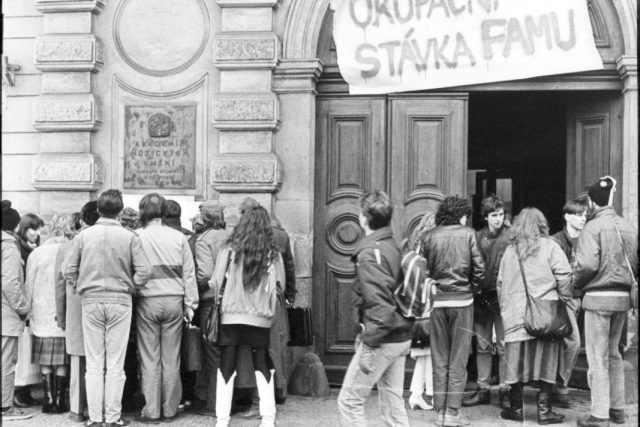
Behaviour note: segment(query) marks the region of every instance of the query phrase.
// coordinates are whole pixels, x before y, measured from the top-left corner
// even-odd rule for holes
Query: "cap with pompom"
[[[610,176],[606,176],[601,178],[588,189],[588,196],[596,205],[601,206],[606,206],[612,204],[613,194],[616,190],[615,188],[616,184],[616,180]]]
[[[15,230],[19,223],[21,218],[19,214],[16,210],[11,207],[11,201],[7,200],[2,200],[2,231],[11,231]]]

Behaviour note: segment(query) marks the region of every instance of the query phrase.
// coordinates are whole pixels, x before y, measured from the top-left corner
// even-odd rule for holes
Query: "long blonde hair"
[[[517,245],[523,259],[536,253],[540,245],[540,239],[549,236],[549,227],[545,215],[539,210],[533,207],[523,208],[516,217],[510,230],[510,242]]]

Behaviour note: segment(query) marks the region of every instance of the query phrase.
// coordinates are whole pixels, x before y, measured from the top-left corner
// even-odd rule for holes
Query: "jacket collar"
[[[490,239],[493,239],[497,238],[504,233],[507,228],[509,228],[506,223],[502,223],[504,224],[494,233],[491,232],[488,226],[485,226],[482,230],[482,235]]]
[[[599,207],[593,211],[592,218],[593,219],[597,217],[606,216],[610,216],[615,217],[616,215],[614,208],[610,206],[607,206],[603,207]]]
[[[389,238],[393,238],[393,234],[390,225],[373,231],[373,233],[368,236],[365,236],[361,241],[356,247],[353,254],[356,254],[364,248],[372,246],[375,242]]]
[[[103,217],[100,217],[96,223],[96,224],[107,225],[114,225],[121,226],[121,223],[116,219],[107,218]]]

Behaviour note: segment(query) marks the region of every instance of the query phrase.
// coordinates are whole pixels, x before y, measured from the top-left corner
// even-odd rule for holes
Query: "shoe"
[[[54,398],[54,375],[51,373],[42,375],[42,380],[44,396],[44,402],[42,408],[42,413],[52,413],[56,410]]]
[[[611,408],[609,412],[610,422],[612,422],[618,424],[624,424],[626,421],[625,410],[623,409],[615,409]]]
[[[32,418],[32,414],[24,412],[23,410],[15,407],[10,407],[2,412],[2,422],[8,421],[19,420],[24,420]]]
[[[551,398],[552,402],[555,407],[563,408],[567,409],[572,407],[572,403],[568,395],[566,394],[562,394],[552,393]]]
[[[509,396],[509,390],[504,388],[500,388],[499,391],[499,405],[501,409],[509,409],[509,406],[504,402],[508,402],[510,401]]]
[[[435,425],[439,427],[443,426],[444,424],[445,413],[445,409],[436,409],[436,419],[434,422]]]
[[[421,395],[419,395],[416,393],[411,393],[408,402],[410,409],[414,410],[417,407],[422,410],[428,411],[433,409],[433,406],[428,404],[429,403],[425,402]]]
[[[158,424],[161,422],[160,418],[154,418],[148,417],[142,414],[139,414],[139,415],[135,417],[135,421],[139,423],[146,424]]]
[[[14,389],[14,396],[13,400],[14,406],[21,408],[39,405],[39,402],[32,397],[30,393],[30,390],[28,386],[22,386]]]
[[[104,427],[105,424],[102,422],[96,422],[89,420],[86,425],[88,427]]]
[[[578,420],[577,425],[581,427],[608,427],[610,426],[610,422],[606,419],[602,419],[595,417],[591,415],[591,416],[583,418]]]
[[[74,422],[83,423],[86,419],[83,414],[78,414],[74,412],[70,412],[68,417],[70,421]]]
[[[60,414],[70,411],[66,403],[65,395],[66,387],[66,376],[61,376],[55,375],[54,392],[54,407],[55,413]]]
[[[178,416],[178,414],[175,415],[170,417],[168,417],[162,416],[161,418],[162,422],[169,423],[170,423],[176,420]]]
[[[552,411],[551,397],[550,393],[538,393],[537,404],[538,424],[542,425],[563,423],[565,416]]]
[[[276,404],[280,405],[285,404],[286,400],[286,390],[281,388],[276,387],[275,390],[275,398]]]
[[[256,382],[259,398],[259,409],[261,417],[261,422],[259,427],[275,427],[276,407],[275,399],[274,378],[275,369],[270,371],[270,377],[269,382],[261,371],[255,371]]]
[[[234,372],[227,382],[219,369],[217,370],[216,397],[216,412],[217,416],[216,421],[216,427],[226,427],[229,425],[232,402],[234,383],[236,372]]]
[[[185,412],[185,410],[186,408],[184,403],[180,403],[177,409],[178,414],[179,413],[181,413]]]
[[[508,392],[510,407],[503,410],[500,414],[501,418],[508,420],[521,422],[524,420],[523,413],[523,402],[522,389],[519,384],[513,384]]]
[[[444,417],[443,426],[448,427],[453,427],[466,426],[471,424],[470,421],[463,417],[459,410],[451,408],[447,408],[446,412]]]
[[[485,404],[490,404],[490,389],[478,389],[474,394],[467,398],[463,398],[462,406],[467,407]]]
[[[104,423],[105,427],[124,427],[129,426],[131,425],[131,421],[127,420],[123,420],[122,418],[117,421],[113,423]]]
[[[260,415],[258,402],[252,402],[252,403],[248,409],[237,413],[237,417],[244,419],[260,419],[261,417]]]
[[[184,403],[185,410],[190,410],[192,406],[192,402],[189,400],[185,400]]]

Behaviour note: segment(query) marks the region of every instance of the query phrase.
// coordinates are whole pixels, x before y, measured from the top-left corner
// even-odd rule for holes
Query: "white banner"
[[[332,0],[334,40],[337,48],[338,64],[342,75],[349,84],[351,94],[376,94],[448,87],[602,69],[603,64],[595,46],[587,6],[587,0]]]

